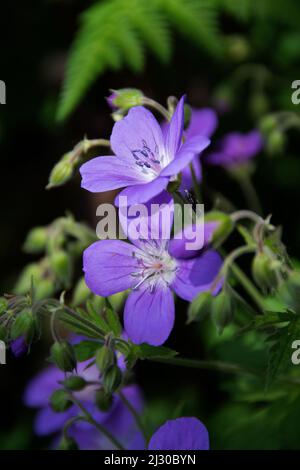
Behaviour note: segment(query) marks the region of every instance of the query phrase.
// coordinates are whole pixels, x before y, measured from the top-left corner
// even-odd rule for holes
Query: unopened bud
[[[61,389],[54,391],[50,398],[50,404],[52,408],[55,412],[63,412],[70,408],[72,406],[72,402],[67,392],[62,389]]]
[[[68,436],[63,436],[60,442],[59,446],[59,450],[78,450],[79,448],[77,442],[72,437]]]
[[[133,107],[138,106],[143,104],[143,94],[140,90],[132,88],[123,88],[125,89],[112,90],[112,94],[106,99],[108,103],[113,110],[117,110],[120,109],[125,111]]]
[[[30,231],[27,236],[23,247],[24,251],[28,253],[38,253],[43,251],[46,247],[48,235],[47,234],[47,229],[44,227],[36,227]]]
[[[217,328],[219,334],[221,334],[226,326],[227,326],[232,319],[233,313],[233,304],[232,299],[229,293],[224,290],[217,296],[213,299],[212,306],[212,316]]]
[[[198,321],[204,319],[211,312],[212,300],[213,298],[211,293],[209,292],[204,292],[202,293],[201,293],[190,303],[188,311],[188,319],[187,323],[191,323],[193,321]]]
[[[122,382],[122,373],[119,367],[117,366],[113,366],[107,370],[104,375],[103,380],[103,384],[105,388],[105,389],[108,393],[112,393],[116,391],[120,386]]]
[[[37,322],[36,318],[30,309],[26,309],[19,313],[16,318],[11,328],[11,338],[14,340],[20,337],[24,337],[27,344],[31,343],[34,337],[37,327]]]
[[[274,129],[269,135],[267,141],[267,152],[272,156],[278,155],[282,154],[285,148],[286,142],[286,138],[285,134],[281,131],[277,129]]]
[[[104,412],[108,411],[111,407],[113,402],[113,398],[112,395],[105,390],[103,389],[101,389],[96,391],[95,398],[97,406],[100,410]]]
[[[61,281],[65,284],[69,282],[71,274],[71,265],[70,258],[67,252],[66,252],[62,250],[58,250],[50,255],[49,258],[50,267],[51,267],[55,275]]]
[[[73,391],[80,391],[84,389],[87,383],[86,383],[85,379],[79,376],[75,375],[74,375],[67,378],[63,381],[64,386],[70,390]]]
[[[60,342],[56,342],[52,345],[51,350],[51,358],[54,363],[63,371],[68,372],[66,371],[72,372],[76,367],[76,358],[74,350],[72,346],[66,341],[62,341]]]
[[[276,277],[275,266],[273,261],[266,253],[262,252],[263,253],[257,253],[253,259],[252,264],[252,271],[253,277],[258,286],[262,287],[263,289],[267,289],[272,287],[276,285]]]
[[[268,114],[261,119],[259,123],[259,127],[261,131],[264,135],[267,135],[277,127],[277,120],[272,114]]]
[[[106,373],[106,371],[116,363],[115,353],[112,349],[105,345],[104,345],[97,351],[96,356],[96,364],[101,373]]]
[[[246,60],[248,57],[250,53],[250,47],[249,43],[245,37],[238,35],[232,35],[227,37],[227,49],[228,55],[230,59],[236,62],[240,62]]]
[[[73,153],[69,152],[63,156],[61,160],[55,165],[50,174],[49,181],[48,186],[47,184],[47,189],[51,189],[51,188],[60,186],[64,184],[69,180],[70,180],[73,174],[74,168]]]

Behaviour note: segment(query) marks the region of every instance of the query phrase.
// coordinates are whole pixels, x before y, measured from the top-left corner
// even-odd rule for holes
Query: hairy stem
[[[147,442],[148,438],[147,433],[145,429],[142,421],[141,418],[130,402],[120,390],[119,395],[121,399],[125,405],[129,410],[133,416],[135,420],[137,425],[144,437]]]

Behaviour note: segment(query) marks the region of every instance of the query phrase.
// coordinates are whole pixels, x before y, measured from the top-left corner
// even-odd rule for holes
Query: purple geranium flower
[[[218,293],[221,283],[214,287],[214,281],[220,269],[222,262],[220,255],[212,249],[195,250],[194,256],[186,260],[185,251],[185,231],[180,236],[181,240],[176,239],[170,240],[170,233],[173,217],[173,201],[167,193],[163,193],[151,201],[150,206],[159,205],[160,217],[146,217],[148,233],[140,232],[140,238],[133,237],[130,228],[124,230],[132,244],[118,240],[105,240],[96,242],[85,250],[83,262],[86,284],[96,294],[102,296],[108,296],[124,290],[131,289],[125,305],[124,316],[125,330],[131,340],[136,344],[147,343],[155,346],[163,344],[167,339],[173,327],[174,321],[174,301],[173,292],[183,299],[190,301],[199,293],[214,288],[214,293]],[[123,216],[120,221],[123,227]],[[209,239],[208,230],[206,238]]]
[[[198,135],[189,138],[182,142],[184,115],[184,97],[182,97],[168,126],[167,132],[163,133],[161,128],[157,121],[150,111],[140,106],[130,109],[128,115],[114,124],[110,142],[116,156],[105,156],[95,158],[82,165],[80,170],[82,177],[82,187],[92,192],[101,192],[121,188],[125,188],[120,194],[127,197],[127,204],[131,205],[135,203],[145,202],[161,192],[167,187],[169,180],[177,174],[191,162],[193,158],[207,147],[210,142],[207,137]],[[118,204],[118,196],[115,203]]]
[[[203,136],[210,138],[215,131],[218,124],[218,120],[216,112],[210,108],[204,108],[200,109],[192,108],[190,122],[188,128],[184,132],[184,136],[187,140]],[[193,181],[190,167],[187,166],[183,168],[181,173],[182,177],[180,190],[190,190],[193,185]],[[192,162],[193,167],[197,181],[201,182],[202,176],[202,172],[201,163],[199,158],[199,154],[196,154]],[[162,131],[166,133],[168,129],[168,123],[162,123]]]
[[[63,426],[67,420],[79,414],[78,408],[74,405],[65,412],[58,413],[53,411],[49,403],[50,397],[54,391],[61,387],[59,381],[65,380],[65,374],[54,366],[49,366],[32,379],[25,392],[24,399],[26,405],[32,407],[39,409],[34,424],[35,433],[41,436],[56,433],[61,433]],[[88,411],[92,414],[93,418],[114,434],[117,438],[126,448],[135,450],[144,448],[145,444],[142,435],[138,430],[133,416],[116,393],[113,397],[113,404],[109,411],[103,412],[98,409],[95,404],[95,396],[96,385],[92,385],[85,387],[82,391],[74,393],[77,398],[82,402]],[[79,422],[71,426],[69,433],[75,438],[80,448],[84,450],[111,449],[111,443],[92,426],[85,422]],[[130,385],[121,389],[124,395],[137,412],[141,412],[143,404],[139,388],[135,385]],[[86,381],[99,381],[99,372],[96,366],[93,365],[87,368],[88,362],[83,362],[78,364],[77,370],[79,375],[83,377]]]
[[[148,448],[150,450],[209,450],[209,437],[207,429],[201,421],[193,417],[183,417],[173,420],[169,420],[154,433],[150,440]]]
[[[246,134],[238,133],[237,132],[231,133],[225,136],[216,147],[215,151],[207,155],[206,162],[213,165],[220,165],[226,167],[233,167],[244,163],[253,157],[261,151],[263,144],[263,138],[258,130],[254,130]]]
[[[10,342],[10,344],[11,350],[14,356],[18,358],[26,354],[28,350],[28,346],[26,342],[25,337],[22,335]]]

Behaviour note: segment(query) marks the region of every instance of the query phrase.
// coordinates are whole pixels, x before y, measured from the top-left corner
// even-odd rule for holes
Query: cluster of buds
[[[287,131],[292,128],[300,128],[300,119],[298,114],[290,111],[285,112],[280,112],[269,114],[263,117],[260,122],[260,128],[263,134],[265,135],[267,144],[266,148],[270,156],[274,156],[283,154],[287,144]]]
[[[27,293],[30,289],[32,278],[34,281],[36,299],[40,300],[52,296],[60,289],[66,289],[70,287],[72,278],[74,264],[81,255],[83,249],[96,239],[94,234],[86,225],[76,222],[71,215],[57,219],[47,226],[35,227],[27,235],[23,248],[26,253],[43,255],[38,261],[31,263],[25,267],[16,283],[14,290],[17,294],[23,295]]]

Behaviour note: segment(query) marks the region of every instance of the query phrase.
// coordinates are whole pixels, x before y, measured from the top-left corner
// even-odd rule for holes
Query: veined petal
[[[164,240],[169,241],[173,223],[174,211],[174,205],[172,196],[166,191],[162,191],[160,194],[151,199],[142,206],[139,204],[135,204],[128,207],[119,207],[119,220],[125,235],[136,245],[142,248],[144,245],[140,240],[154,240],[159,241]]]
[[[161,172],[161,176],[171,176],[177,174],[191,162],[197,154],[198,154],[206,148],[207,148],[211,141],[206,137],[200,136],[198,137],[194,137],[185,142],[180,149],[176,156]]]
[[[172,292],[169,288],[163,289],[156,287],[152,292],[146,288],[142,288],[131,292],[126,302],[124,314],[124,322],[125,330],[131,340],[136,344],[147,343],[154,346],[158,346],[164,343],[167,339],[173,327],[174,321],[174,300]]]
[[[150,440],[148,448],[150,450],[209,450],[209,437],[207,429],[201,421],[193,417],[183,417],[177,419],[168,421],[155,432]]]
[[[191,190],[191,189],[193,185],[193,180],[191,171],[190,166],[184,167],[181,173],[182,177],[181,181],[180,190]],[[199,156],[197,154],[192,161],[192,163],[197,182],[200,183],[202,179],[202,168]]]
[[[168,183],[168,178],[159,177],[148,183],[144,184],[140,184],[129,187],[125,189],[116,197],[115,202],[116,206],[120,207],[125,206],[129,206],[135,204],[144,203],[148,201],[155,196],[162,192],[167,187]],[[120,197],[127,197],[122,200]]]
[[[169,124],[167,128],[165,140],[165,147],[167,155],[168,160],[171,161],[175,156],[181,144],[183,130],[184,120],[184,108],[185,96],[183,96],[178,103],[174,113]]]
[[[182,258],[187,259],[194,258],[199,255],[201,250],[205,249],[211,241],[214,232],[218,226],[218,222],[205,222],[203,228],[203,236],[199,236],[200,227],[194,224],[189,226],[186,226],[182,232],[177,234],[170,242],[169,247],[169,252],[173,257],[178,258]],[[187,249],[187,243],[193,243],[196,247],[193,249]]]
[[[192,109],[191,120],[188,128],[185,132],[186,137],[189,138],[194,136],[199,135],[210,137],[215,131],[218,124],[218,120],[216,112],[210,108],[203,108],[201,109]]]
[[[178,264],[178,268],[175,279],[171,286],[178,296],[188,301],[190,301],[201,292],[210,290],[213,287],[213,294],[216,294],[222,286],[222,279],[214,287],[214,282],[222,266],[222,259],[218,253],[214,250],[210,250],[205,252],[197,258],[186,260],[177,260]]]
[[[82,178],[81,187],[91,192],[102,192],[142,183],[149,181],[146,177],[135,164],[133,158],[131,161],[127,158],[122,158],[115,156],[105,156],[101,157],[97,157],[87,162],[81,166],[80,171]]]
[[[136,249],[134,246],[123,241],[115,240],[105,240],[95,242],[84,251],[83,260],[83,269],[85,273],[85,280],[87,285],[93,293],[102,296],[108,296],[128,289],[132,287],[136,281],[132,275],[136,270],[137,266],[137,262],[133,255]]]
[[[149,158],[153,158],[159,160],[164,149],[164,143],[161,128],[152,113],[140,105],[129,110],[127,116],[115,123],[110,140],[112,148],[115,154],[121,157],[126,157],[132,159],[134,162],[134,153],[143,151],[147,152]]]

